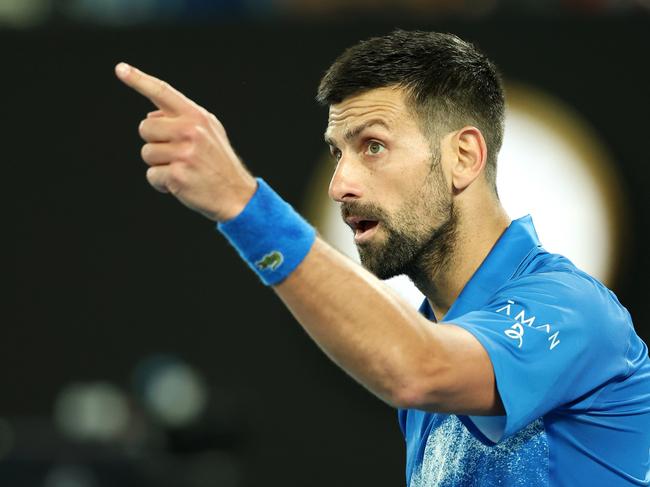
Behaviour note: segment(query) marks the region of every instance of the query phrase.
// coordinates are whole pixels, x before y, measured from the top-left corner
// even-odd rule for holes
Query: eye
[[[342,154],[340,150],[338,149],[333,148],[330,152],[335,161],[338,162],[341,158]]]
[[[380,143],[376,141],[370,141],[368,144],[367,149],[367,153],[371,155],[377,155],[384,151],[385,147]]]

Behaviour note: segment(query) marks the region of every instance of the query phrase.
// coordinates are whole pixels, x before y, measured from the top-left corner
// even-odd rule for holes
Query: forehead
[[[392,129],[396,124],[415,123],[411,112],[406,103],[406,94],[404,88],[392,87],[384,87],[366,91],[360,94],[349,97],[339,103],[330,105],[328,124],[325,137],[334,137],[341,132],[349,131],[353,127],[375,119],[381,120]]]

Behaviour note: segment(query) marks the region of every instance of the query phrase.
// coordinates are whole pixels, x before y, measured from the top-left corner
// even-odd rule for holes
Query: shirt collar
[[[486,258],[465,286],[445,316],[442,321],[449,321],[458,316],[480,308],[486,303],[496,290],[510,280],[526,257],[537,247],[541,246],[530,215],[527,215],[512,222],[497,241]],[[420,308],[421,313],[431,319],[435,319],[426,297]]]

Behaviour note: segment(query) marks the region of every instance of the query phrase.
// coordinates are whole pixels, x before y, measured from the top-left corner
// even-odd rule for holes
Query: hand
[[[257,183],[238,158],[228,140],[224,127],[216,117],[164,82],[124,63],[120,63],[115,68],[118,78],[127,85],[146,97],[157,106],[158,110],[150,113],[140,124],[139,133],[146,143],[141,151],[142,158],[149,167],[146,174],[148,181],[156,190],[174,195],[180,202],[214,221],[224,221],[235,217],[241,212],[256,190]]]

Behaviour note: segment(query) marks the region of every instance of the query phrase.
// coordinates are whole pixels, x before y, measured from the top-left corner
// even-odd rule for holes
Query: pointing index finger
[[[146,97],[160,109],[170,114],[180,114],[187,111],[192,108],[194,104],[181,93],[165,82],[159,79],[145,73],[125,63],[120,63],[115,67],[116,74],[121,81],[139,93]]]

